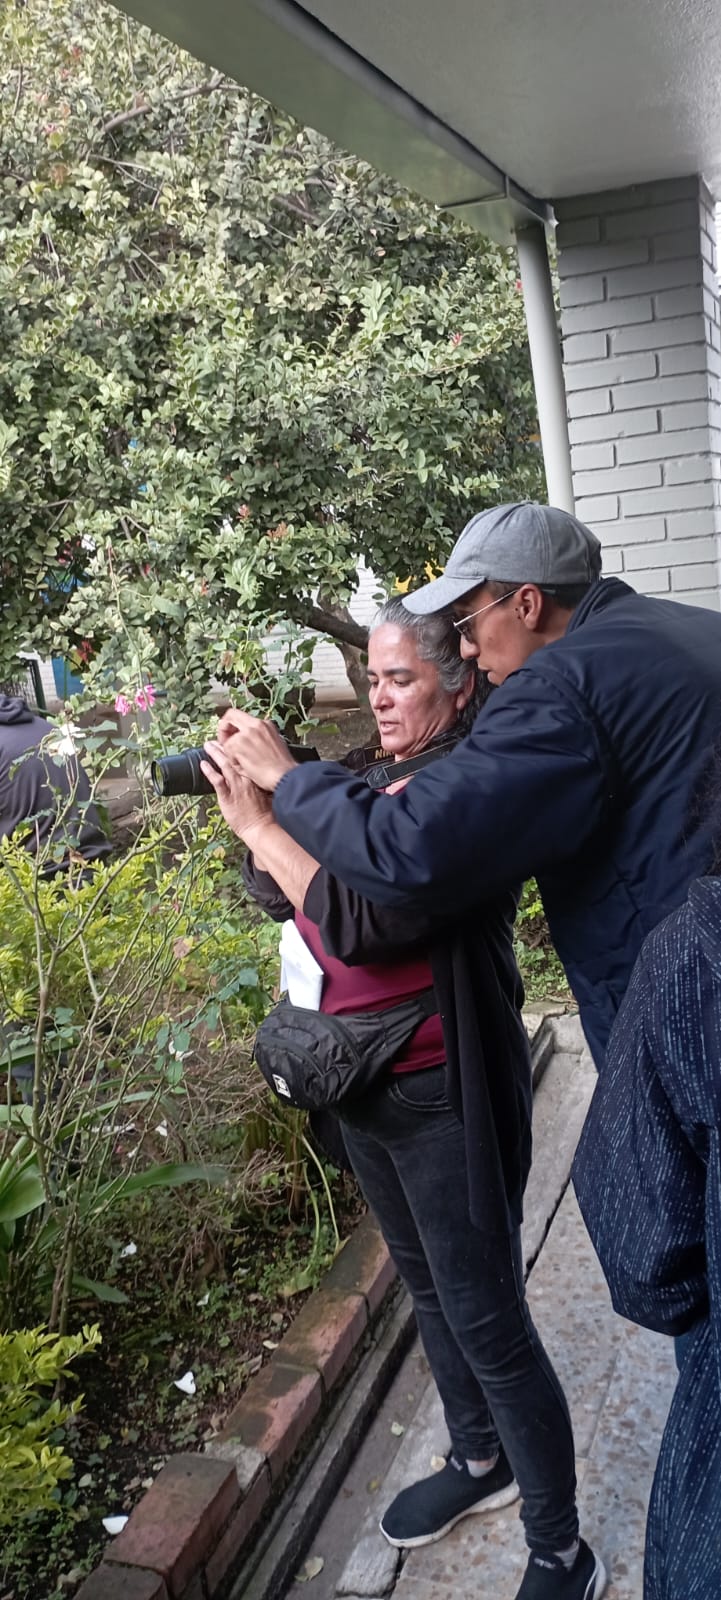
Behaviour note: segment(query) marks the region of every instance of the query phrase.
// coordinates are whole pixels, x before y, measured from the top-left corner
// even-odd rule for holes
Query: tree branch
[[[369,695],[369,684],[366,664],[364,658],[364,650],[348,643],[345,639],[337,639],[336,644],[343,658],[347,676],[360,704],[367,703]],[[346,625],[355,626],[354,620],[346,604],[335,600],[332,595],[320,588],[317,595],[319,607],[334,619]]]
[[[18,79],[15,97],[12,114],[13,119],[17,112],[23,91],[24,81],[24,68],[21,62],[18,71]]]
[[[314,223],[318,221],[317,215],[312,208],[292,196],[286,196],[277,194],[270,199],[272,204],[299,218],[306,223]]]
[[[209,79],[179,91],[162,101],[154,102],[145,102],[113,115],[98,131],[97,138],[102,140],[118,127],[141,116],[163,109],[172,104],[185,99],[208,95],[221,88],[237,92],[237,86],[226,80],[222,74],[216,73]]]
[[[311,628],[328,635],[333,638],[366,651],[368,642],[368,630],[350,618],[343,618],[336,616],[316,605],[308,603],[301,606],[298,612],[298,619]]]

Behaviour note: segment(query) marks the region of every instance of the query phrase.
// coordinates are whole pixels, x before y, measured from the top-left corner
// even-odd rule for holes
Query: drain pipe
[[[571,459],[560,343],[544,227],[539,223],[518,230],[516,237],[543,454],[549,503],[571,512],[575,510],[571,465]]]

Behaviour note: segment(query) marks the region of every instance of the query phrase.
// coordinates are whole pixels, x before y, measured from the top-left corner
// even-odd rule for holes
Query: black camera
[[[163,798],[182,796],[197,796],[214,793],[213,787],[201,770],[200,762],[205,761],[217,769],[217,765],[203,747],[191,749],[153,761],[151,765],[151,778],[156,794]],[[288,744],[289,753],[297,763],[320,759],[315,747]]]
[[[186,751],[156,760],[151,763],[151,779],[157,795],[164,798],[179,796],[197,796],[214,792],[211,784],[202,772],[200,765],[202,759],[212,766],[217,765],[203,748],[193,748]]]

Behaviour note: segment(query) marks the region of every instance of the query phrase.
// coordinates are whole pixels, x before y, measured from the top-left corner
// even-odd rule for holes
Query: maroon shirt
[[[320,1009],[323,1013],[340,1015],[357,1012],[382,1011],[416,996],[433,984],[430,963],[424,957],[350,967],[325,952],[318,927],[301,912],[296,910],[295,922],[299,932],[325,973]],[[446,1061],[440,1018],[436,1013],[420,1025],[393,1063],[392,1073],[403,1073],[437,1065]]]

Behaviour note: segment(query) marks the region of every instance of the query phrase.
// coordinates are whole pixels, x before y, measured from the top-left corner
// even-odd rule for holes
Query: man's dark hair
[[[594,585],[591,583],[581,583],[573,585],[555,585],[539,584],[535,585],[543,595],[551,599],[563,609],[574,610]],[[509,589],[513,590],[513,583],[509,580],[488,580],[488,587],[492,593],[498,592],[498,597]],[[516,584],[516,589],[521,584]]]
[[[590,582],[572,585],[560,585],[556,586],[540,585],[541,593],[552,599],[563,609],[574,610],[586,596],[593,585]]]

